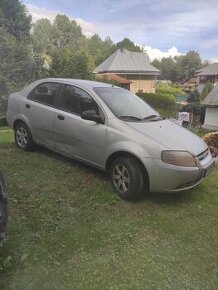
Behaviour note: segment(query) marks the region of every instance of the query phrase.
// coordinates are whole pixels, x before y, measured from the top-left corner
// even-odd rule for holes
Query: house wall
[[[207,107],[206,110],[204,125],[213,126],[217,126],[218,128],[218,107],[214,107],[214,108]]]
[[[150,93],[155,93],[156,89],[156,84],[155,79],[156,81],[156,76],[144,75],[130,75],[126,74],[128,75],[122,75],[122,76],[131,81],[130,87],[130,91],[134,93],[136,93],[139,91]]]
[[[213,83],[218,83],[218,75],[207,75],[203,76],[197,76],[197,84],[202,83],[200,84],[204,84],[208,82]]]

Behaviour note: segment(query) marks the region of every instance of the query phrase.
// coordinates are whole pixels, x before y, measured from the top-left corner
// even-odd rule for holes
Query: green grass
[[[209,133],[209,132],[213,132],[210,130],[206,130],[202,128],[192,127],[189,129],[194,133],[202,137],[203,136]]]
[[[102,173],[74,161],[64,158],[45,149],[40,148],[36,151],[30,153],[19,151],[14,144],[12,131],[7,128],[0,128],[0,168],[5,174],[8,194],[10,215],[6,242],[0,249],[0,290],[40,290],[103,289],[145,289],[154,290],[174,289],[185,289],[210,290],[217,289],[218,281],[218,233],[217,229],[218,215],[218,168],[195,189],[179,194],[150,194],[142,200],[134,203],[129,203],[119,199],[113,192],[106,176]]]

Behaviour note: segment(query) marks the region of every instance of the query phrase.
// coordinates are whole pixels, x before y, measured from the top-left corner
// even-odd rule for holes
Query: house
[[[205,120],[204,123],[203,128],[207,129],[218,130],[218,84],[216,84],[214,88],[207,96],[202,102],[202,104],[206,106]]]
[[[96,79],[98,79],[102,81],[106,80],[113,81],[117,83],[119,83],[120,86],[128,90],[130,90],[130,87],[131,81],[130,81],[127,79],[116,74],[96,74]]]
[[[95,69],[92,73],[96,74],[96,79],[102,76],[108,79],[110,75],[116,75],[122,78],[123,81],[126,80],[126,84],[125,85],[131,92],[135,93],[140,92],[144,92],[155,93],[155,82],[160,72],[157,68],[153,67],[150,63],[147,55],[143,53],[135,52],[128,51],[127,49],[119,49],[115,52],[97,67]]]
[[[197,84],[204,84],[208,82],[213,84],[218,83],[218,62],[216,62],[196,71],[197,80]]]
[[[183,83],[183,89],[186,90],[194,90],[196,88],[197,84],[197,78],[192,78],[188,80]]]

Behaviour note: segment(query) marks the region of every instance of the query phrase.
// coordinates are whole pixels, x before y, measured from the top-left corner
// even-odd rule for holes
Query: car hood
[[[202,139],[193,133],[186,129],[168,120],[160,120],[162,121],[136,122],[128,122],[128,125],[149,137],[160,143],[169,149],[174,150],[183,150],[188,151],[196,155],[200,154],[202,152],[207,149],[207,145]]]

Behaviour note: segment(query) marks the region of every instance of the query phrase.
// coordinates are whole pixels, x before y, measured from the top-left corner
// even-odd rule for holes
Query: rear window
[[[55,100],[59,89],[61,84],[57,83],[43,83],[41,84],[32,90],[28,96],[28,99],[41,103],[46,105],[53,106],[55,105]]]

